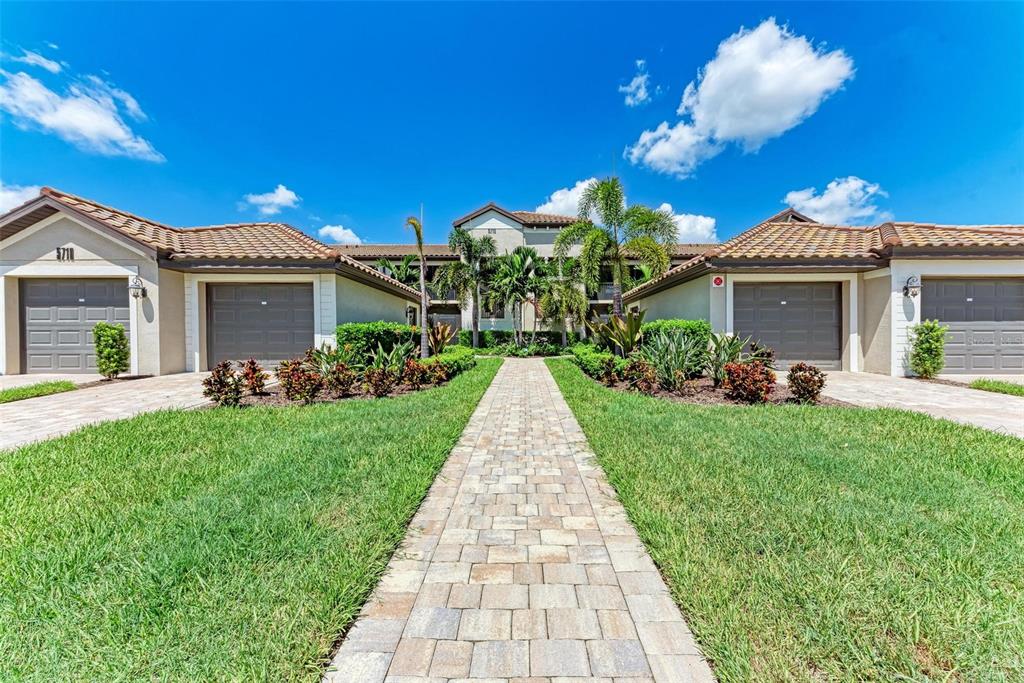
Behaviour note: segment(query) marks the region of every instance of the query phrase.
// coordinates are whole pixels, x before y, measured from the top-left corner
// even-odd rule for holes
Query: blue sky
[[[783,207],[786,197],[816,218],[869,223],[889,218],[955,223],[1024,223],[1024,4],[375,4],[3,4],[0,8],[0,183],[7,204],[39,185],[50,185],[177,226],[278,219],[315,234],[367,241],[409,241],[402,220],[424,203],[428,240],[444,241],[453,219],[492,199],[510,209],[570,207],[579,181],[617,173],[631,201],[672,208],[684,239],[727,238]]]

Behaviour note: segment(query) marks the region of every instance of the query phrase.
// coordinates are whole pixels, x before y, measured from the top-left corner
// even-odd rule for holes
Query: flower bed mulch
[[[711,378],[702,378],[691,381],[692,393],[677,393],[666,391],[658,386],[652,396],[680,403],[707,405],[724,405],[739,406],[752,405],[744,402],[733,400],[727,397],[724,389],[714,387]],[[799,404],[785,384],[777,384],[769,398],[768,403],[776,405],[789,404]],[[816,405],[843,407],[855,407],[851,404],[821,395]],[[626,382],[618,382],[609,388],[619,391],[628,392],[634,392]]]
[[[240,407],[261,406],[279,407],[286,406],[298,406],[305,405],[300,401],[294,401],[286,398],[279,384],[275,384],[267,387],[263,393],[257,395],[245,394],[240,403]],[[362,391],[361,387],[354,387],[353,391],[343,396],[336,396],[327,392],[322,393],[311,403],[316,404],[365,399],[377,399],[374,395]],[[446,382],[441,384],[424,384],[419,390],[413,389],[406,385],[399,385],[386,396],[381,398],[390,398],[445,385]],[[211,405],[207,408],[215,407]]]

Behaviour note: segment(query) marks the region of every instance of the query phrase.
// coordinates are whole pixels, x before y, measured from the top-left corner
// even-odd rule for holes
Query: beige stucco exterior
[[[711,304],[711,283],[710,276],[705,275],[683,283],[678,286],[663,290],[643,299],[639,303],[640,307],[646,310],[646,320],[668,319],[673,318],[710,320]],[[631,302],[630,306],[636,305]]]
[[[336,276],[336,316],[337,324],[348,322],[371,322],[375,321],[406,322],[406,307],[416,304],[383,291],[341,276]]]
[[[861,337],[862,365],[864,371],[881,374],[890,374],[891,370],[890,352],[891,348],[891,293],[890,274],[888,268],[883,270],[867,273],[861,276],[862,289],[860,317],[862,330]]]

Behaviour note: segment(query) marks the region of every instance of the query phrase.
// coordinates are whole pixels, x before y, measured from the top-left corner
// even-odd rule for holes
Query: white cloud
[[[625,94],[624,102],[627,106],[632,107],[638,106],[643,104],[650,100],[650,95],[648,89],[649,75],[646,71],[646,62],[642,58],[635,61],[637,72],[629,84],[618,87],[618,92]]]
[[[33,199],[38,196],[41,188],[40,186],[29,186],[5,185],[0,179],[0,213],[4,213]]]
[[[580,197],[589,184],[596,181],[595,176],[577,182],[572,188],[567,187],[556,190],[551,194],[546,202],[536,207],[536,212],[570,216],[576,216],[578,212],[578,205]]]
[[[830,51],[776,23],[773,17],[752,30],[742,29],[719,44],[715,57],[700,70],[696,79],[687,86],[677,112],[684,119],[673,125],[663,121],[655,130],[643,131],[635,145],[627,148],[626,155],[633,163],[641,163],[655,170],[683,177],[689,175],[698,164],[714,155],[724,143],[737,143],[747,152],[757,151],[767,140],[783,134],[813,114],[821,104],[853,75],[853,61],[841,50]]]
[[[874,201],[888,196],[878,183],[871,183],[855,176],[833,179],[821,194],[817,194],[815,187],[787,192],[784,202],[798,211],[820,222],[828,224],[844,224],[890,220],[892,215],[881,211]]]
[[[351,230],[341,225],[326,225],[319,229],[318,233],[321,238],[332,243],[343,244],[357,245],[362,243],[362,239]]]
[[[268,216],[280,213],[282,209],[295,207],[302,200],[297,194],[282,184],[278,184],[273,191],[260,194],[245,194],[243,203],[257,208],[262,215]]]
[[[61,64],[29,50],[22,49],[22,56],[11,56],[10,60],[33,66],[37,66],[46,70],[53,74],[58,74],[62,69]]]
[[[53,134],[86,151],[109,156],[123,156],[157,162],[164,161],[164,157],[145,139],[133,132],[122,116],[122,111],[135,120],[144,120],[145,116],[135,100],[126,92],[95,76],[90,76],[70,84],[63,95],[53,91],[37,79],[23,72],[12,74],[0,69],[0,76],[5,79],[0,85],[0,109],[10,114],[16,125],[24,129],[35,127]]]
[[[716,218],[695,214],[676,214],[669,203],[664,203],[657,209],[671,213],[677,228],[677,241],[684,243],[709,243],[718,242],[716,230]]]

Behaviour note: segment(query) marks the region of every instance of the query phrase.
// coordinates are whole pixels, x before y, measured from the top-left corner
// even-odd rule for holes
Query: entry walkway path
[[[65,434],[89,424],[130,417],[140,413],[172,408],[188,408],[204,404],[201,382],[209,373],[182,373],[177,374],[119,382],[40,397],[0,404],[0,450],[6,449]]]
[[[715,680],[667,589],[596,461],[579,426],[543,362],[538,359],[506,359],[411,524],[407,536],[338,652],[323,680],[336,683],[474,680],[542,682],[567,680],[687,682]]]

